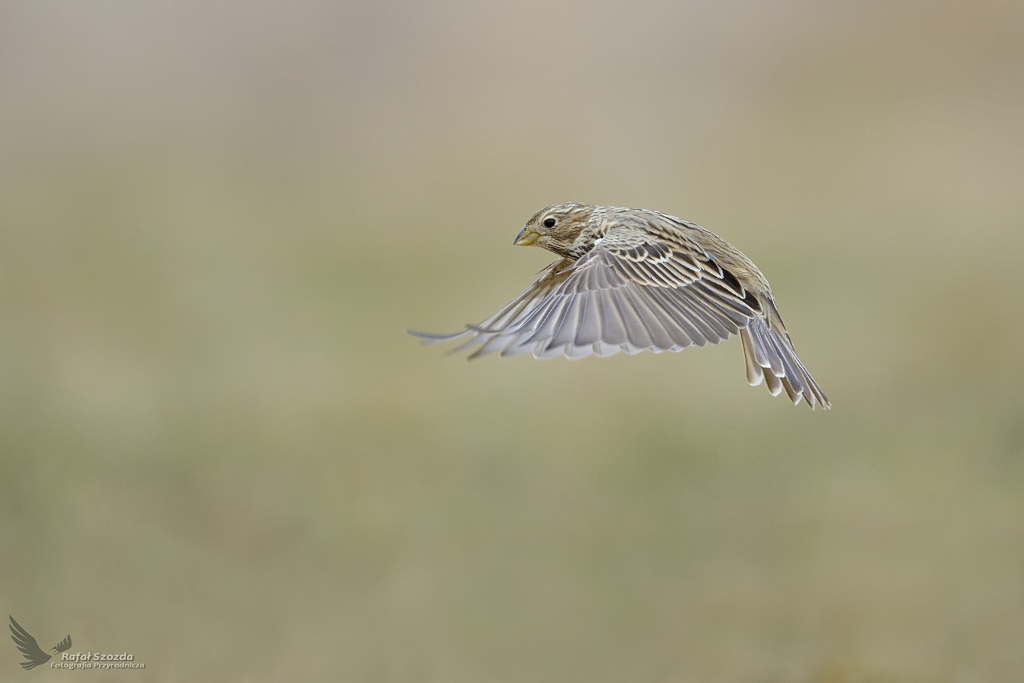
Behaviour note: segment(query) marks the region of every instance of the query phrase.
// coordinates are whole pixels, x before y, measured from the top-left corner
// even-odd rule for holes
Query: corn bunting
[[[764,381],[773,397],[785,391],[795,405],[803,398],[811,407],[832,405],[798,357],[778,311],[769,284],[757,267],[735,247],[699,225],[651,210],[564,203],[547,207],[533,216],[515,238],[514,245],[543,247],[559,256],[526,291],[487,320],[455,334],[443,335],[408,331],[432,344],[468,336],[456,350],[477,347],[469,359],[497,351],[502,357],[530,352],[539,360],[563,355],[570,359],[625,353],[677,351],[692,345],[716,344],[738,333],[741,339],[749,385],[755,386]]]

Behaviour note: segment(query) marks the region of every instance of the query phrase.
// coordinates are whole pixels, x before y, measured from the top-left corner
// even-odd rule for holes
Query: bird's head
[[[590,249],[590,245],[580,244],[581,235],[588,224],[594,212],[594,207],[576,203],[565,203],[549,206],[535,214],[525,225],[514,240],[514,246],[539,246],[565,257],[578,257]]]

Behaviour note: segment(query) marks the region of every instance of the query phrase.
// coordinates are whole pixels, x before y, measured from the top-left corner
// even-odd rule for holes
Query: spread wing
[[[59,653],[64,652],[71,648],[72,644],[72,640],[69,634],[64,639],[57,644],[54,649]]]
[[[576,261],[564,259],[552,265],[540,280],[491,318],[454,335],[414,334],[434,343],[469,335],[462,348],[478,346],[471,358],[495,352],[506,357],[530,352],[539,359],[564,355],[572,360],[592,354],[607,356],[622,351],[627,353],[677,351],[692,345],[716,344],[747,327],[749,321],[761,311],[760,300],[702,249],[651,235],[632,228],[613,228],[585,255]]]
[[[23,668],[27,670],[31,669],[51,659],[51,656],[43,651],[38,645],[34,637],[32,636],[10,616],[10,622],[9,627],[11,631],[13,639],[19,651],[23,654],[27,661],[20,663]]]
[[[571,275],[572,263],[569,259],[561,259],[544,269],[541,276],[535,283],[497,313],[478,325],[468,325],[466,330],[450,334],[437,334],[410,330],[406,330],[409,334],[421,338],[428,344],[439,343],[456,339],[469,335],[476,337],[484,330],[503,330],[513,322],[534,310],[554,289]],[[465,348],[466,343],[454,350]],[[466,344],[472,344],[472,339]]]

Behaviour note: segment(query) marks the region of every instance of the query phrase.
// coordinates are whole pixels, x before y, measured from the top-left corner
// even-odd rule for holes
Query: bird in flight
[[[43,651],[37,643],[36,639],[23,628],[11,615],[9,626],[14,641],[18,649],[24,656],[27,661],[19,663],[24,669],[29,670],[50,660],[53,656]],[[67,651],[72,645],[72,638],[68,635],[51,649],[55,654]]]
[[[626,353],[679,351],[686,347],[718,343],[736,334],[740,335],[749,385],[756,386],[764,381],[773,397],[785,390],[792,402],[831,408],[829,400],[798,357],[765,277],[749,258],[719,236],[694,223],[652,210],[565,203],[550,206],[533,215],[514,240],[516,246],[540,246],[559,256],[527,290],[487,320],[451,335],[409,331],[429,344],[467,338],[456,350],[475,348],[469,359],[496,352],[503,357],[531,353],[537,359],[565,356],[570,359]]]

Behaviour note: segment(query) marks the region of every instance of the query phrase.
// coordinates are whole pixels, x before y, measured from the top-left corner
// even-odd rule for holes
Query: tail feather
[[[772,303],[768,302],[765,319],[757,315],[740,334],[743,348],[748,384],[755,386],[764,380],[771,394],[776,397],[784,389],[794,405],[805,399],[812,409],[819,405],[826,409],[831,408],[831,403],[798,357],[780,316]]]
[[[745,360],[747,381],[752,386],[759,386],[764,380],[764,373],[762,367],[754,356],[753,343],[750,338],[750,333],[746,328],[740,329],[740,336]]]

